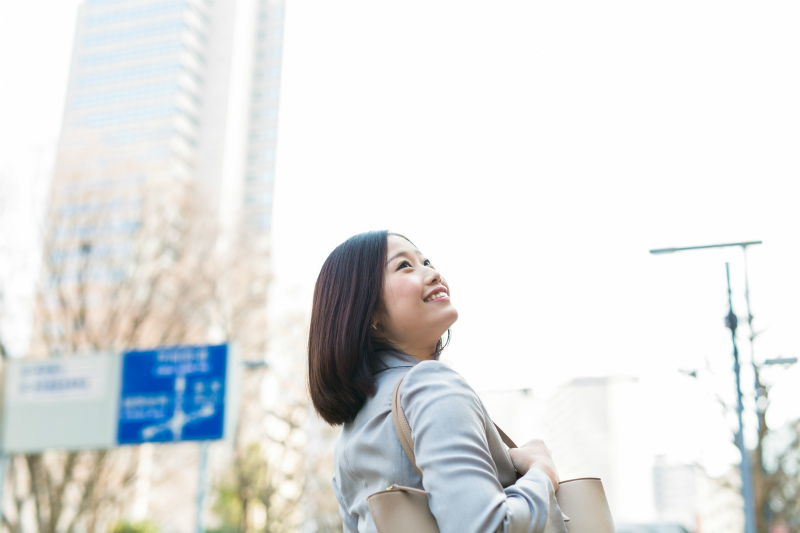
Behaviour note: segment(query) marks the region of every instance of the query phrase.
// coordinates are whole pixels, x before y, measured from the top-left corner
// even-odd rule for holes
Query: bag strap
[[[422,479],[422,473],[416,464],[411,435],[411,430],[401,404],[400,397],[400,387],[405,376],[403,376],[398,382],[394,390],[392,400],[392,406],[391,410],[395,429],[401,444],[409,460],[421,479]]]
[[[508,448],[517,448],[516,444],[513,441],[497,424],[493,422],[493,423],[499,434],[501,438]]]
[[[415,458],[413,441],[411,435],[411,429],[401,404],[400,395],[400,388],[405,376],[403,376],[398,382],[394,389],[391,408],[395,429],[401,444],[409,460],[421,479],[422,479],[422,473],[416,464]],[[494,424],[503,442],[510,448],[516,448],[516,445],[500,427]]]

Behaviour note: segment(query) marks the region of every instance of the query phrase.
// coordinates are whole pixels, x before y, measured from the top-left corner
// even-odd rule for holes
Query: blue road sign
[[[176,346],[147,351],[131,351],[123,354],[121,396],[117,436],[118,444],[138,444],[146,442],[169,442],[219,439],[223,437],[224,419],[226,368],[228,355],[228,345],[211,346]]]

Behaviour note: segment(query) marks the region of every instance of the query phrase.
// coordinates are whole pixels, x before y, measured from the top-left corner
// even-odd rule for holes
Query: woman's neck
[[[435,345],[431,347],[404,347],[400,348],[401,351],[413,357],[419,361],[434,360],[436,359],[436,347]]]

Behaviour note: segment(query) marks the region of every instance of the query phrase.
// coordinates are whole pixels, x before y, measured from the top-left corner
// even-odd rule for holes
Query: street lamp
[[[718,248],[738,246],[745,248],[751,245],[757,245],[762,244],[762,241],[747,241],[745,242],[707,245],[687,247],[655,249],[650,250],[650,254],[666,254],[681,251],[697,250],[702,249]]]
[[[268,363],[264,361],[252,360],[247,360],[241,362],[242,367],[246,370],[250,371],[260,369],[265,369],[269,367]]]
[[[726,327],[731,330],[733,347],[735,382],[737,397],[737,406],[738,430],[736,441],[741,454],[742,495],[744,500],[745,522],[745,533],[756,533],[756,523],[751,464],[744,441],[743,412],[743,406],[740,382],[740,369],[738,349],[736,342],[736,329],[739,321],[733,311],[729,269],[730,264],[726,263],[726,271],[729,305],[729,312],[725,319]],[[751,312],[749,296],[749,286],[747,272],[747,246],[762,244],[762,240],[742,242],[673,248],[656,249],[650,250],[651,254],[663,254],[686,251],[716,248],[734,247],[738,246],[742,248],[744,255],[745,285],[745,298],[747,307],[751,361],[754,369],[757,408],[759,428],[759,436],[762,431],[762,417],[758,401],[763,389],[759,381],[758,372],[754,354],[754,343],[755,335],[752,324],[753,316]]]
[[[751,311],[747,263],[747,247],[753,245],[760,245],[763,241],[747,241],[743,242],[707,245],[688,247],[656,249],[650,250],[650,254],[667,254],[682,251],[686,251],[715,248],[734,247],[741,247],[743,252],[744,266],[745,296],[745,301],[747,309],[747,319],[749,331],[748,337],[750,350],[751,363],[754,373],[754,382],[756,409],[758,424],[758,433],[761,434],[765,425],[763,418],[763,412],[759,400],[764,395],[765,391],[760,382],[758,368],[754,353],[754,341],[757,334],[754,332],[753,323],[754,316]]]
[[[797,363],[798,359],[797,357],[780,357],[778,358],[768,359],[764,361],[763,365],[791,365]]]
[[[681,251],[686,251],[715,248],[734,247],[741,247],[743,252],[744,268],[745,294],[745,301],[747,309],[747,319],[749,331],[749,336],[748,336],[750,351],[751,364],[753,368],[756,409],[758,424],[758,434],[761,435],[764,430],[765,425],[763,409],[761,407],[760,398],[765,394],[765,390],[762,386],[759,379],[759,374],[754,353],[754,340],[757,335],[754,330],[752,321],[754,317],[751,311],[747,263],[747,247],[753,245],[760,245],[763,241],[747,241],[743,242],[707,245],[688,247],[656,249],[650,250],[650,254],[666,254]]]

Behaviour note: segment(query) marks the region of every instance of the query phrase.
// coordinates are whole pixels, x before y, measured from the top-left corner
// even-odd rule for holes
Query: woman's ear
[[[375,310],[370,320],[370,328],[372,333],[376,333],[382,330],[381,321],[383,317],[380,310]]]

